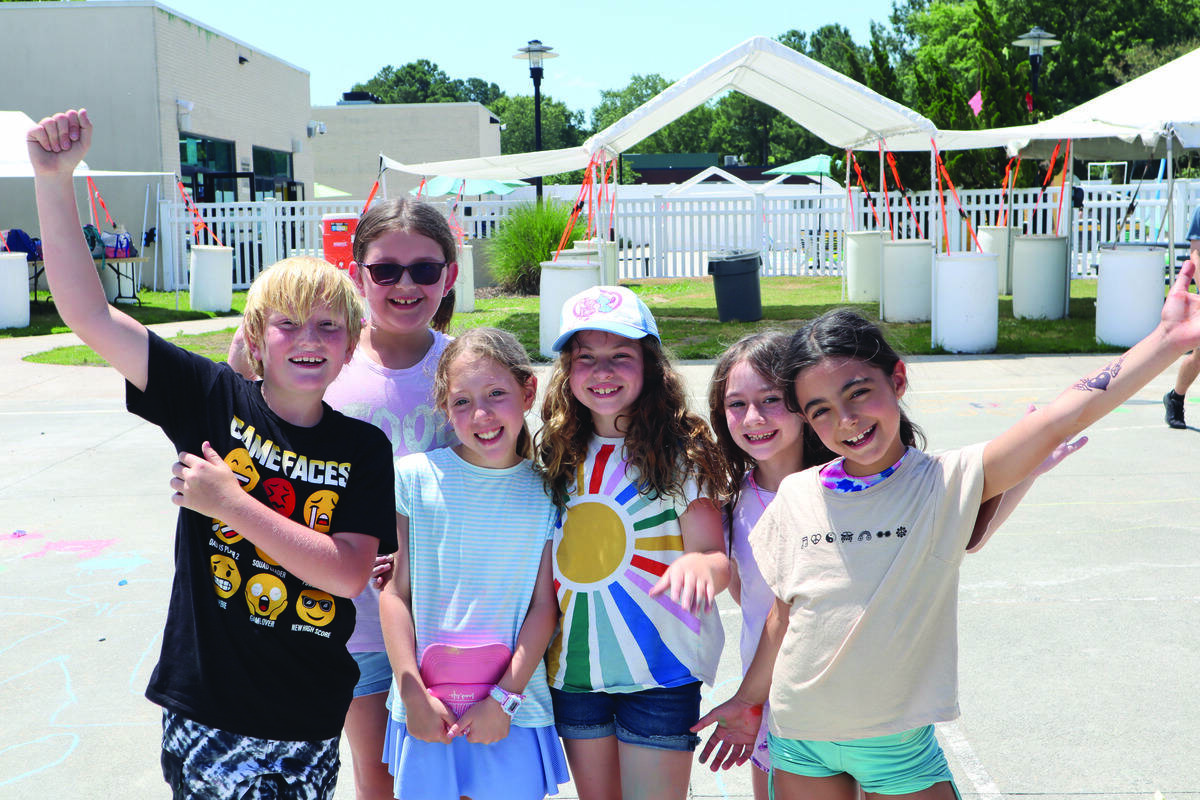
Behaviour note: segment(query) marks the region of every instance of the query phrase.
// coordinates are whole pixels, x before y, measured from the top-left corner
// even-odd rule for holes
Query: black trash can
[[[718,316],[721,322],[739,321],[748,322],[762,320],[761,292],[759,278],[760,254],[753,250],[736,251],[715,251],[708,255],[708,273],[713,276]]]

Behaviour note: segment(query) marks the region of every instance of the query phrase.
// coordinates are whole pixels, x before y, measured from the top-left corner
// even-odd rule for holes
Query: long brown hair
[[[369,244],[385,234],[398,231],[414,233],[433,240],[441,249],[444,261],[448,264],[457,261],[456,239],[445,218],[435,207],[428,203],[407,198],[391,198],[374,203],[359,219],[353,240],[352,257],[357,264],[363,264]],[[429,326],[438,332],[445,332],[453,315],[455,304],[455,289],[451,288],[443,297]]]
[[[688,478],[696,478],[702,493],[719,503],[730,494],[729,472],[705,420],[688,410],[682,378],[676,372],[658,340],[650,335],[637,340],[642,348],[644,371],[642,390],[625,417],[625,455],[641,481],[643,493],[655,497],[681,494]],[[539,434],[538,459],[555,502],[561,507],[568,501],[568,489],[585,458],[589,441],[595,432],[592,414],[572,393],[568,382],[576,347],[574,337],[562,349],[551,376],[542,405],[543,426]]]

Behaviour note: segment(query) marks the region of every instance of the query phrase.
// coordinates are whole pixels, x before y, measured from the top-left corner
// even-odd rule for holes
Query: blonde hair
[[[657,339],[650,335],[637,340],[643,353],[643,388],[622,420],[627,427],[624,438],[630,468],[640,477],[642,493],[652,498],[681,494],[689,477],[695,477],[705,495],[719,502],[732,493],[727,465],[704,419],[689,411],[683,381]],[[578,346],[574,336],[559,353],[542,405],[543,426],[539,434],[539,463],[556,504],[565,507],[576,470],[586,457],[587,447],[595,429],[591,412],[574,396],[568,380]]]
[[[348,343],[357,343],[361,331],[364,309],[356,287],[345,273],[322,259],[306,256],[297,256],[278,261],[258,275],[250,287],[243,316],[243,326],[247,355],[258,377],[263,375],[263,363],[254,357],[250,344],[261,350],[267,318],[272,312],[281,312],[297,320],[308,320],[317,304],[327,303],[335,316],[341,317],[348,334]]]
[[[459,356],[467,355],[489,359],[509,371],[520,387],[527,387],[535,377],[531,363],[525,349],[511,333],[491,327],[481,327],[466,331],[448,344],[440,357],[434,380],[434,400],[437,407],[446,411],[450,392],[450,367]],[[527,422],[523,424],[516,443],[516,453],[522,458],[530,460],[533,456],[533,441]]]

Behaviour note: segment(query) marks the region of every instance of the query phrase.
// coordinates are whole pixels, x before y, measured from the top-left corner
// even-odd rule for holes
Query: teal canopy
[[[818,175],[831,176],[831,155],[815,155],[808,158],[768,170],[763,174],[782,175]]]
[[[516,180],[469,179],[456,178],[449,176],[435,176],[426,180],[423,189],[419,186],[410,190],[410,194],[431,197],[466,195],[484,195],[488,194],[507,195],[519,187],[530,185],[524,181]]]

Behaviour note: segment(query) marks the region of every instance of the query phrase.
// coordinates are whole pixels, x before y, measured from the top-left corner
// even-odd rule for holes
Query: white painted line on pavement
[[[954,755],[958,761],[980,800],[1004,800],[1004,796],[971,746],[958,719],[953,721],[935,724],[937,731],[941,734],[946,746]]]
[[[130,412],[123,408],[114,408],[112,409],[88,409],[66,410],[40,410],[18,411],[0,411],[0,416],[44,416],[94,414],[119,414],[128,415]]]

